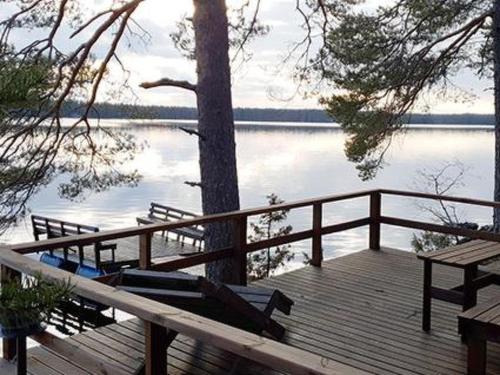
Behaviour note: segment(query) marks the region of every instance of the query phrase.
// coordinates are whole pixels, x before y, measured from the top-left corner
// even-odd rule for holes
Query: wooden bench
[[[61,237],[99,232],[99,228],[92,226],[69,222],[51,218],[36,215],[32,215],[31,218],[33,233],[35,240],[38,241],[43,237],[48,239]],[[112,265],[115,261],[115,256],[116,244],[112,243],[104,243],[98,242],[93,245],[95,269],[100,269],[108,263]],[[78,253],[78,265],[83,266],[85,258],[84,246],[78,245],[76,249],[71,248],[69,247],[63,248],[63,253],[64,261],[68,263],[68,258],[70,250]],[[101,261],[101,251],[111,251],[111,260],[104,262]],[[50,255],[54,257],[53,250],[49,250]]]
[[[486,374],[487,362],[487,341],[500,342],[500,300],[497,299],[470,309],[462,313],[458,316],[459,322],[459,331],[463,336],[468,346],[467,365],[467,374],[472,375],[481,375]]]
[[[294,302],[278,290],[264,288],[212,283],[204,277],[192,275],[182,272],[162,272],[126,269],[122,271],[120,279],[116,283],[116,288],[187,310],[236,327],[257,333],[264,331],[276,338],[281,339],[285,332],[285,328],[270,317],[275,309],[289,315]]]
[[[149,209],[148,215],[145,217],[138,217],[137,222],[139,225],[144,224],[149,224],[163,222],[171,222],[186,219],[192,219],[198,217],[196,214],[171,207],[152,202]],[[177,235],[177,240],[183,243],[187,237],[193,241],[193,246],[197,246],[200,251],[204,240],[204,227],[199,225],[198,226],[194,226],[172,229],[171,232]],[[163,233],[168,240],[168,233]]]
[[[463,312],[475,306],[477,302],[477,291],[480,289],[492,284],[500,284],[500,275],[478,271],[478,265],[484,262],[500,256],[500,243],[481,240],[474,240],[465,243],[449,247],[445,249],[427,253],[421,253],[416,256],[424,261],[423,296],[423,310],[422,327],[424,331],[429,331],[431,326],[431,299],[433,298],[457,304],[462,305]],[[438,288],[432,285],[432,267],[433,263],[449,266],[462,269],[464,273],[464,283],[449,289]]]

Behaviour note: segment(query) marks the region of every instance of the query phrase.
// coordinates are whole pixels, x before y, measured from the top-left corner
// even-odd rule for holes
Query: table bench
[[[477,304],[477,291],[480,289],[492,284],[500,284],[500,275],[478,271],[478,265],[484,262],[500,256],[500,243],[481,240],[473,240],[468,242],[457,245],[451,246],[442,250],[426,253],[421,253],[416,256],[424,262],[423,295],[423,306],[422,329],[425,331],[429,331],[431,327],[431,299],[433,298],[460,305],[462,306],[464,312]],[[448,266],[463,269],[464,279],[463,283],[450,289],[439,288],[432,285],[432,266],[434,263]]]
[[[459,322],[459,331],[466,342],[468,347],[467,362],[467,374],[472,375],[482,375],[486,373],[487,355],[487,341],[500,342],[500,300],[496,299],[484,304],[479,305],[464,312],[458,316]]]
[[[193,219],[198,217],[198,215],[172,207],[163,205],[151,201],[148,215],[145,217],[138,217],[136,218],[138,225],[166,222],[172,222],[180,220]],[[173,233],[177,235],[177,240],[183,244],[186,238],[193,240],[193,246],[197,246],[200,251],[204,240],[205,232],[203,226],[199,225],[185,227],[169,230]],[[166,236],[168,239],[168,232]]]

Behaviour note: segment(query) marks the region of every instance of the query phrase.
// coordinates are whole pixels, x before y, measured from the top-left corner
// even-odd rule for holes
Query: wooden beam
[[[464,296],[463,292],[435,287],[431,287],[431,297],[440,300],[455,304],[462,305],[464,301]]]
[[[27,375],[27,340],[26,336],[18,336],[16,339],[16,344],[17,354],[16,358],[17,366],[17,375]]]
[[[500,234],[482,231],[473,230],[464,228],[454,227],[443,225],[423,222],[392,217],[381,216],[381,223],[386,224],[408,228],[418,229],[421,230],[435,232],[449,234],[471,238],[476,239],[481,239],[494,242],[500,242]]]
[[[168,352],[168,348],[175,339],[178,334],[178,332],[171,330],[167,330],[166,341],[167,352]],[[145,375],[146,373],[146,360],[134,373],[134,375]],[[166,352],[165,354],[166,360],[167,370],[168,372],[168,357]]]
[[[149,269],[151,265],[151,248],[152,234],[148,233],[139,235],[139,269]]]
[[[233,271],[233,283],[239,285],[247,285],[247,218],[246,216],[233,220],[233,253],[232,257]]]
[[[9,361],[13,360],[16,356],[17,352],[17,347],[16,338],[12,339],[2,338],[2,355],[4,359]],[[0,270],[1,273],[0,278],[2,284],[6,282],[14,282],[21,283],[21,273],[5,265],[1,265]]]
[[[370,198],[370,215],[369,244],[369,248],[373,250],[380,250],[380,228],[381,206],[381,196],[380,192],[376,191],[371,193]]]
[[[330,225],[328,226],[323,226],[321,230],[322,235],[324,235],[339,232],[356,228],[368,225],[370,224],[370,217],[365,217],[367,218],[363,218],[350,221],[342,223]]]
[[[500,202],[483,200],[464,197],[458,197],[443,195],[424,193],[419,192],[407,191],[388,189],[379,189],[379,193],[386,195],[393,195],[397,196],[418,198],[427,199],[447,201],[474,205],[479,206],[493,207],[500,208]]]
[[[486,374],[487,356],[487,340],[481,337],[476,337],[473,333],[468,335],[465,331],[468,349],[467,354],[467,374],[472,375],[482,375]]]
[[[322,236],[321,232],[322,224],[322,203],[317,203],[313,205],[313,213],[312,215],[313,219],[312,228],[313,226],[312,249],[311,265],[318,267],[321,267],[322,260],[323,256],[322,251]]]
[[[493,273],[482,273],[481,271],[481,275],[474,279],[472,283],[473,286],[475,290],[479,290],[483,288],[493,284],[500,285],[500,275]],[[463,282],[460,284],[453,287],[449,289],[451,290],[463,292],[464,286]],[[480,272],[479,270],[478,273]]]
[[[149,269],[156,271],[161,271],[168,272],[203,264],[219,260],[230,258],[233,254],[233,248],[229,248],[227,249],[217,250],[209,252],[203,253],[187,256],[176,256],[170,257],[167,261],[156,264],[154,260]]]
[[[423,289],[422,320],[422,327],[423,331],[428,332],[431,326],[431,316],[432,294],[432,262],[429,260],[425,260],[424,263]]]
[[[304,230],[306,231],[297,232],[282,236],[271,238],[264,240],[247,244],[246,247],[246,251],[247,253],[256,251],[294,242],[299,241],[310,238],[314,235],[312,230]]]
[[[165,327],[146,321],[144,322],[145,332],[145,375],[167,375],[167,330]]]

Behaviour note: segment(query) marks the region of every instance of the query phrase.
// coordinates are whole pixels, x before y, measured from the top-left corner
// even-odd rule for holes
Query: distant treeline
[[[95,106],[96,112],[93,113],[93,117],[107,118],[134,119],[182,119],[193,120],[197,118],[197,109],[188,107],[152,106],[121,104],[100,103]],[[284,122],[334,122],[334,120],[327,115],[325,111],[318,109],[284,109],[262,108],[234,108],[235,121],[261,121]],[[413,114],[407,117],[407,121],[412,124],[439,124],[490,125],[494,124],[494,115],[472,114]],[[82,113],[83,107],[77,103],[71,102],[66,105],[64,115],[68,117],[75,117]]]

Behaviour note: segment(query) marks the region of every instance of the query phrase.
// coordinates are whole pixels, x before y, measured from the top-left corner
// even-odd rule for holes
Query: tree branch
[[[192,187],[202,187],[202,186],[201,182],[195,182],[189,181],[185,181],[184,184],[185,184]]]
[[[199,137],[200,139],[205,140],[205,137],[198,132],[198,131],[191,129],[190,129],[183,127],[179,127],[179,129],[185,132],[190,135],[195,135]]]
[[[197,88],[197,86],[196,85],[184,80],[185,81],[179,80],[173,80],[168,78],[164,78],[157,81],[149,82],[144,82],[140,84],[140,87],[147,89],[152,88],[166,86],[182,88],[188,90],[195,92],[196,92]]]

